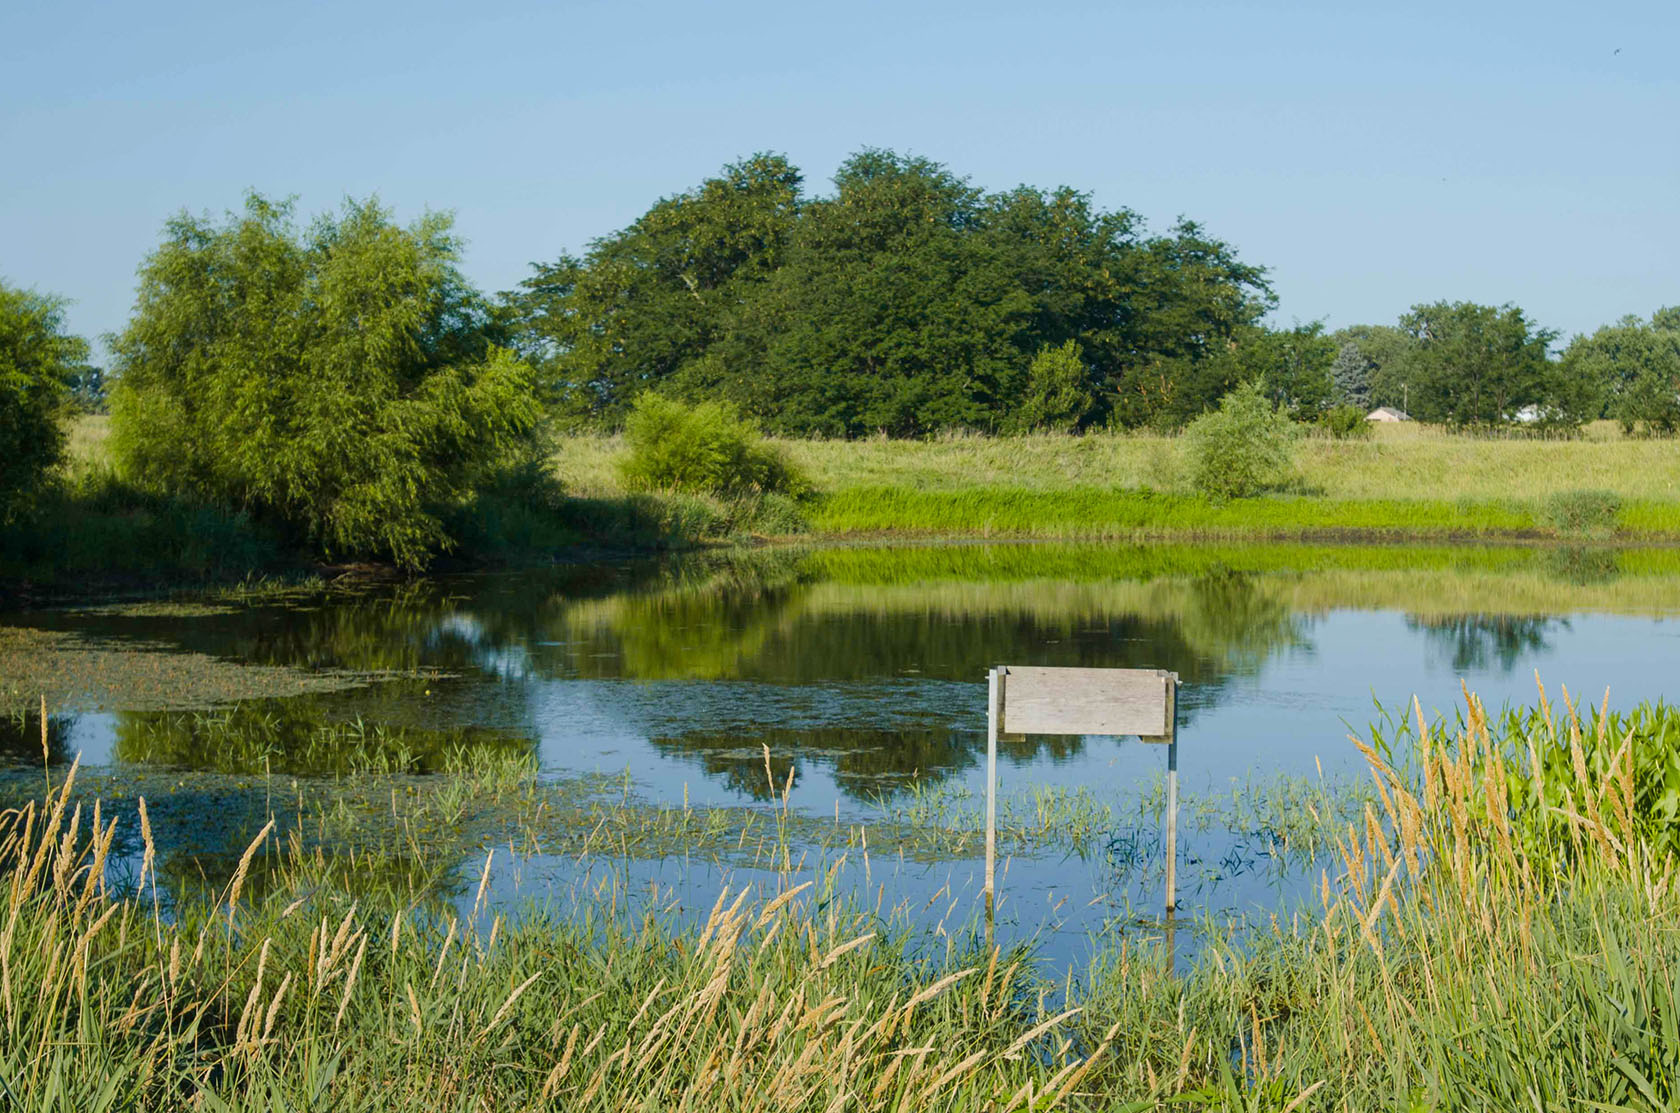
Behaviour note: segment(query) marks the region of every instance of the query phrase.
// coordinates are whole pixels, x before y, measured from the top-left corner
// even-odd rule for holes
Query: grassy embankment
[[[834,537],[877,535],[1097,539],[1186,536],[1261,539],[1316,537],[1379,539],[1483,537],[1583,537],[1655,540],[1680,538],[1680,458],[1671,442],[1621,438],[1611,423],[1598,423],[1575,441],[1478,438],[1412,425],[1378,427],[1369,441],[1337,441],[1311,436],[1300,447],[1295,474],[1279,490],[1260,498],[1214,503],[1191,492],[1179,440],[1155,435],[952,437],[921,441],[779,441],[789,458],[809,475],[820,495],[808,512],[811,530]],[[585,436],[563,441],[555,465],[568,490],[606,495],[617,489],[613,462],[622,450],[617,438]],[[1581,498],[1581,492],[1603,492],[1611,499]]]
[[[922,441],[774,441],[812,481],[816,493],[801,505],[782,497],[733,499],[626,491],[616,466],[625,449],[618,437],[578,435],[560,441],[553,466],[566,496],[548,505],[530,506],[516,493],[491,493],[457,513],[451,527],[463,543],[453,559],[485,563],[548,559],[559,552],[638,551],[765,536],[1119,539],[1331,539],[1370,540],[1505,538],[1667,541],[1680,538],[1680,461],[1671,442],[1626,439],[1602,422],[1577,441],[1473,438],[1415,426],[1381,426],[1370,441],[1340,442],[1314,437],[1302,442],[1294,475],[1281,489],[1263,497],[1216,504],[1190,491],[1179,441],[1155,435],[952,437]],[[221,582],[274,572],[295,577],[313,565],[308,555],[241,515],[135,491],[109,474],[105,418],[84,418],[75,425],[65,479],[33,522],[0,535],[0,579],[69,587],[88,576],[121,582]]]
[[[0,1081],[12,1109],[194,1108],[851,1110],[1220,1108],[1261,1110],[1566,1108],[1588,1095],[1603,1108],[1670,1109],[1680,1090],[1680,915],[1673,855],[1673,714],[1596,725],[1545,707],[1490,723],[1474,703],[1459,730],[1422,732],[1413,769],[1391,768],[1381,741],[1368,753],[1381,799],[1341,835],[1340,865],[1313,908],[1285,916],[1241,945],[1214,939],[1188,973],[1173,977],[1156,942],[1105,941],[1087,978],[1053,985],[1035,973],[1030,953],[994,951],[970,934],[927,950],[912,926],[829,895],[830,873],[788,867],[771,893],[722,892],[701,928],[614,902],[508,919],[481,911],[485,888],[464,887],[474,915],[414,904],[405,891],[353,900],[317,855],[264,828],[210,896],[165,910],[156,903],[160,857],[144,817],[135,833],[97,810],[71,808],[69,787],[0,820]],[[111,889],[106,859],[126,838],[141,866]]]

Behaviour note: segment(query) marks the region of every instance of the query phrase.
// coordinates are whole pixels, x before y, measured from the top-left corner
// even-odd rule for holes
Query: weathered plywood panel
[[[1170,733],[1171,701],[1169,691],[1172,675],[1158,670],[1008,666],[1000,677],[1001,730],[1009,734],[1114,735],[1164,736]]]

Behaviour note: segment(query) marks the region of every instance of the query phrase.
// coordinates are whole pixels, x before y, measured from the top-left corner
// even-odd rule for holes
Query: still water
[[[51,747],[120,781],[191,770],[226,799],[275,776],[343,775],[319,740],[323,723],[412,730],[402,764],[423,774],[437,763],[424,742],[532,753],[552,780],[604,773],[650,804],[768,807],[773,801],[837,825],[868,824],[929,796],[970,809],[984,781],[985,671],[994,664],[1161,668],[1179,673],[1180,772],[1190,808],[1287,777],[1323,784],[1358,783],[1363,760],[1347,737],[1412,706],[1451,718],[1466,685],[1492,707],[1533,701],[1536,679],[1620,708],[1680,691],[1680,556],[1670,551],[1292,546],[964,545],[739,552],[560,568],[197,608],[135,607],[0,616],[0,624],[54,639]],[[1163,750],[1128,739],[1044,737],[1002,744],[1002,793],[1024,803],[1049,789],[1110,807],[1100,839],[1020,850],[1006,876],[1007,922],[1071,955],[1082,938],[1153,913],[1156,817],[1139,803],[1159,787]],[[1273,911],[1315,884],[1324,862],[1273,863],[1266,822],[1191,824],[1182,869],[1190,915]],[[856,887],[960,922],[973,913],[979,861],[973,846],[870,865]],[[505,856],[491,889],[496,898],[577,901],[607,884],[588,868],[537,852]],[[618,866],[677,902],[708,909],[719,884],[752,871],[672,853]],[[230,704],[267,723],[260,753],[185,728],[177,710]],[[165,664],[197,661],[246,669],[275,681],[259,695],[178,678]],[[39,759],[38,723],[13,714],[3,748],[16,765]],[[88,654],[127,662],[134,681],[84,681]],[[0,689],[22,704],[16,660]]]

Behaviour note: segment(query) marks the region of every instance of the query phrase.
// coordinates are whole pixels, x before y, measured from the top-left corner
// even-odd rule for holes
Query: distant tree
[[[1368,409],[1370,401],[1372,372],[1377,368],[1375,362],[1364,355],[1356,341],[1346,340],[1339,343],[1331,368],[1333,395],[1337,404]]]
[[[1095,396],[1091,388],[1089,371],[1076,341],[1070,340],[1058,347],[1043,346],[1029,367],[1023,392],[1010,424],[1018,431],[1046,430],[1061,432],[1076,432],[1095,406]]]
[[[998,253],[989,250],[977,231],[984,218],[980,193],[937,163],[869,149],[847,160],[835,175],[836,195],[807,203],[787,262],[769,283],[752,324],[763,373],[743,375],[745,359],[728,361],[735,380],[724,387],[770,428],[790,433],[917,435],[940,428],[990,428],[1028,359],[1019,344],[1033,306]]]
[[[167,222],[165,241],[144,263],[134,317],[112,343],[120,378],[112,398],[113,442],[121,469],[143,483],[258,514],[282,523],[330,556],[383,555],[412,567],[451,543],[439,516],[468,496],[481,477],[525,444],[539,413],[531,369],[503,347],[488,307],[456,269],[459,247],[447,215],[429,214],[405,229],[374,201],[347,203],[340,215],[320,217],[302,237],[291,224],[291,205],[251,194],[243,211],[219,222],[183,214]]]
[[[1334,384],[1331,372],[1336,351],[1336,343],[1325,334],[1320,322],[1284,329],[1264,329],[1236,349],[1243,365],[1244,377],[1258,379],[1274,403],[1294,420],[1311,422],[1318,419],[1333,402]]]
[[[1577,335],[1563,355],[1562,370],[1569,379],[1594,392],[1608,415],[1618,421],[1625,431],[1668,436],[1680,431],[1680,309],[1659,309],[1648,323],[1633,315],[1596,331],[1591,337]]]
[[[1340,349],[1349,343],[1353,344],[1367,365],[1368,394],[1360,404],[1371,408],[1382,406],[1409,409],[1409,362],[1417,346],[1416,339],[1397,327],[1378,325],[1355,325],[1337,331],[1331,336]]]
[[[1543,407],[1554,400],[1554,370],[1548,358],[1548,347],[1556,333],[1533,325],[1516,306],[1490,307],[1467,302],[1419,304],[1401,318],[1401,327],[1416,343],[1405,363],[1411,414],[1423,420],[1458,425],[1494,425],[1512,421],[1521,408],[1531,405]]]
[[[1122,425],[1177,428],[1214,405],[1242,379],[1242,363],[1229,357],[1276,303],[1263,269],[1240,262],[1231,246],[1207,236],[1199,224],[1180,220],[1169,236],[1157,237],[1142,244],[1128,271],[1129,299],[1124,334],[1134,353],[1121,365],[1115,377],[1117,421]]]
[[[28,507],[52,468],[62,460],[66,436],[62,425],[70,403],[69,382],[85,367],[89,345],[63,328],[63,300],[0,283],[0,524],[11,520]]]
[[[1016,189],[988,195],[933,161],[870,148],[845,160],[827,197],[803,198],[799,173],[778,155],[756,155],[691,191],[662,200],[628,228],[541,268],[508,301],[523,349],[542,367],[561,415],[615,425],[636,393],[653,389],[684,400],[727,399],[773,432],[848,436],[878,431],[909,436],[943,428],[1009,429],[1038,351],[1077,342],[1092,401],[1080,421],[1181,425],[1234,385],[1231,366],[1209,364],[1272,306],[1263,269],[1240,262],[1231,248],[1185,220],[1164,235],[1148,236],[1130,210],[1101,211],[1075,189]]]
[[[82,364],[70,376],[67,381],[74,408],[81,413],[92,414],[103,414],[108,412],[108,381],[102,368],[89,364]]]

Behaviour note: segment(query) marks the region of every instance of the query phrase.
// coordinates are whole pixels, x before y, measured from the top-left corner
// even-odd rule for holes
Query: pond
[[[703,916],[725,881],[773,881],[779,869],[741,840],[697,838],[675,810],[782,824],[782,861],[833,866],[835,886],[886,907],[923,910],[923,927],[954,932],[977,915],[986,670],[996,664],[1160,668],[1179,673],[1180,774],[1185,802],[1181,895],[1188,918],[1262,919],[1318,889],[1327,829],[1362,805],[1364,759],[1347,738],[1412,708],[1452,718],[1465,685],[1492,706],[1533,702],[1536,681],[1620,708],[1667,695],[1680,643],[1680,554],[1670,550],[1589,550],[1519,547],[968,545],[729,551],[193,605],[120,606],[0,616],[0,696],[13,704],[0,735],[13,795],[40,785],[40,723],[27,710],[46,695],[52,758],[80,755],[93,790],[119,801],[146,793],[178,876],[216,877],[269,815],[325,785],[361,793],[364,812],[397,803],[470,755],[531,756],[561,798],[526,824],[523,841],[467,800],[410,855],[445,854],[444,886],[463,907],[643,897]],[[1095,932],[1155,929],[1159,904],[1162,749],[1133,739],[1033,737],[1000,745],[1009,853],[998,920],[1012,938],[1037,938],[1052,956],[1075,961]],[[606,801],[654,816],[665,837],[579,855],[534,837],[540,829],[562,842]]]

